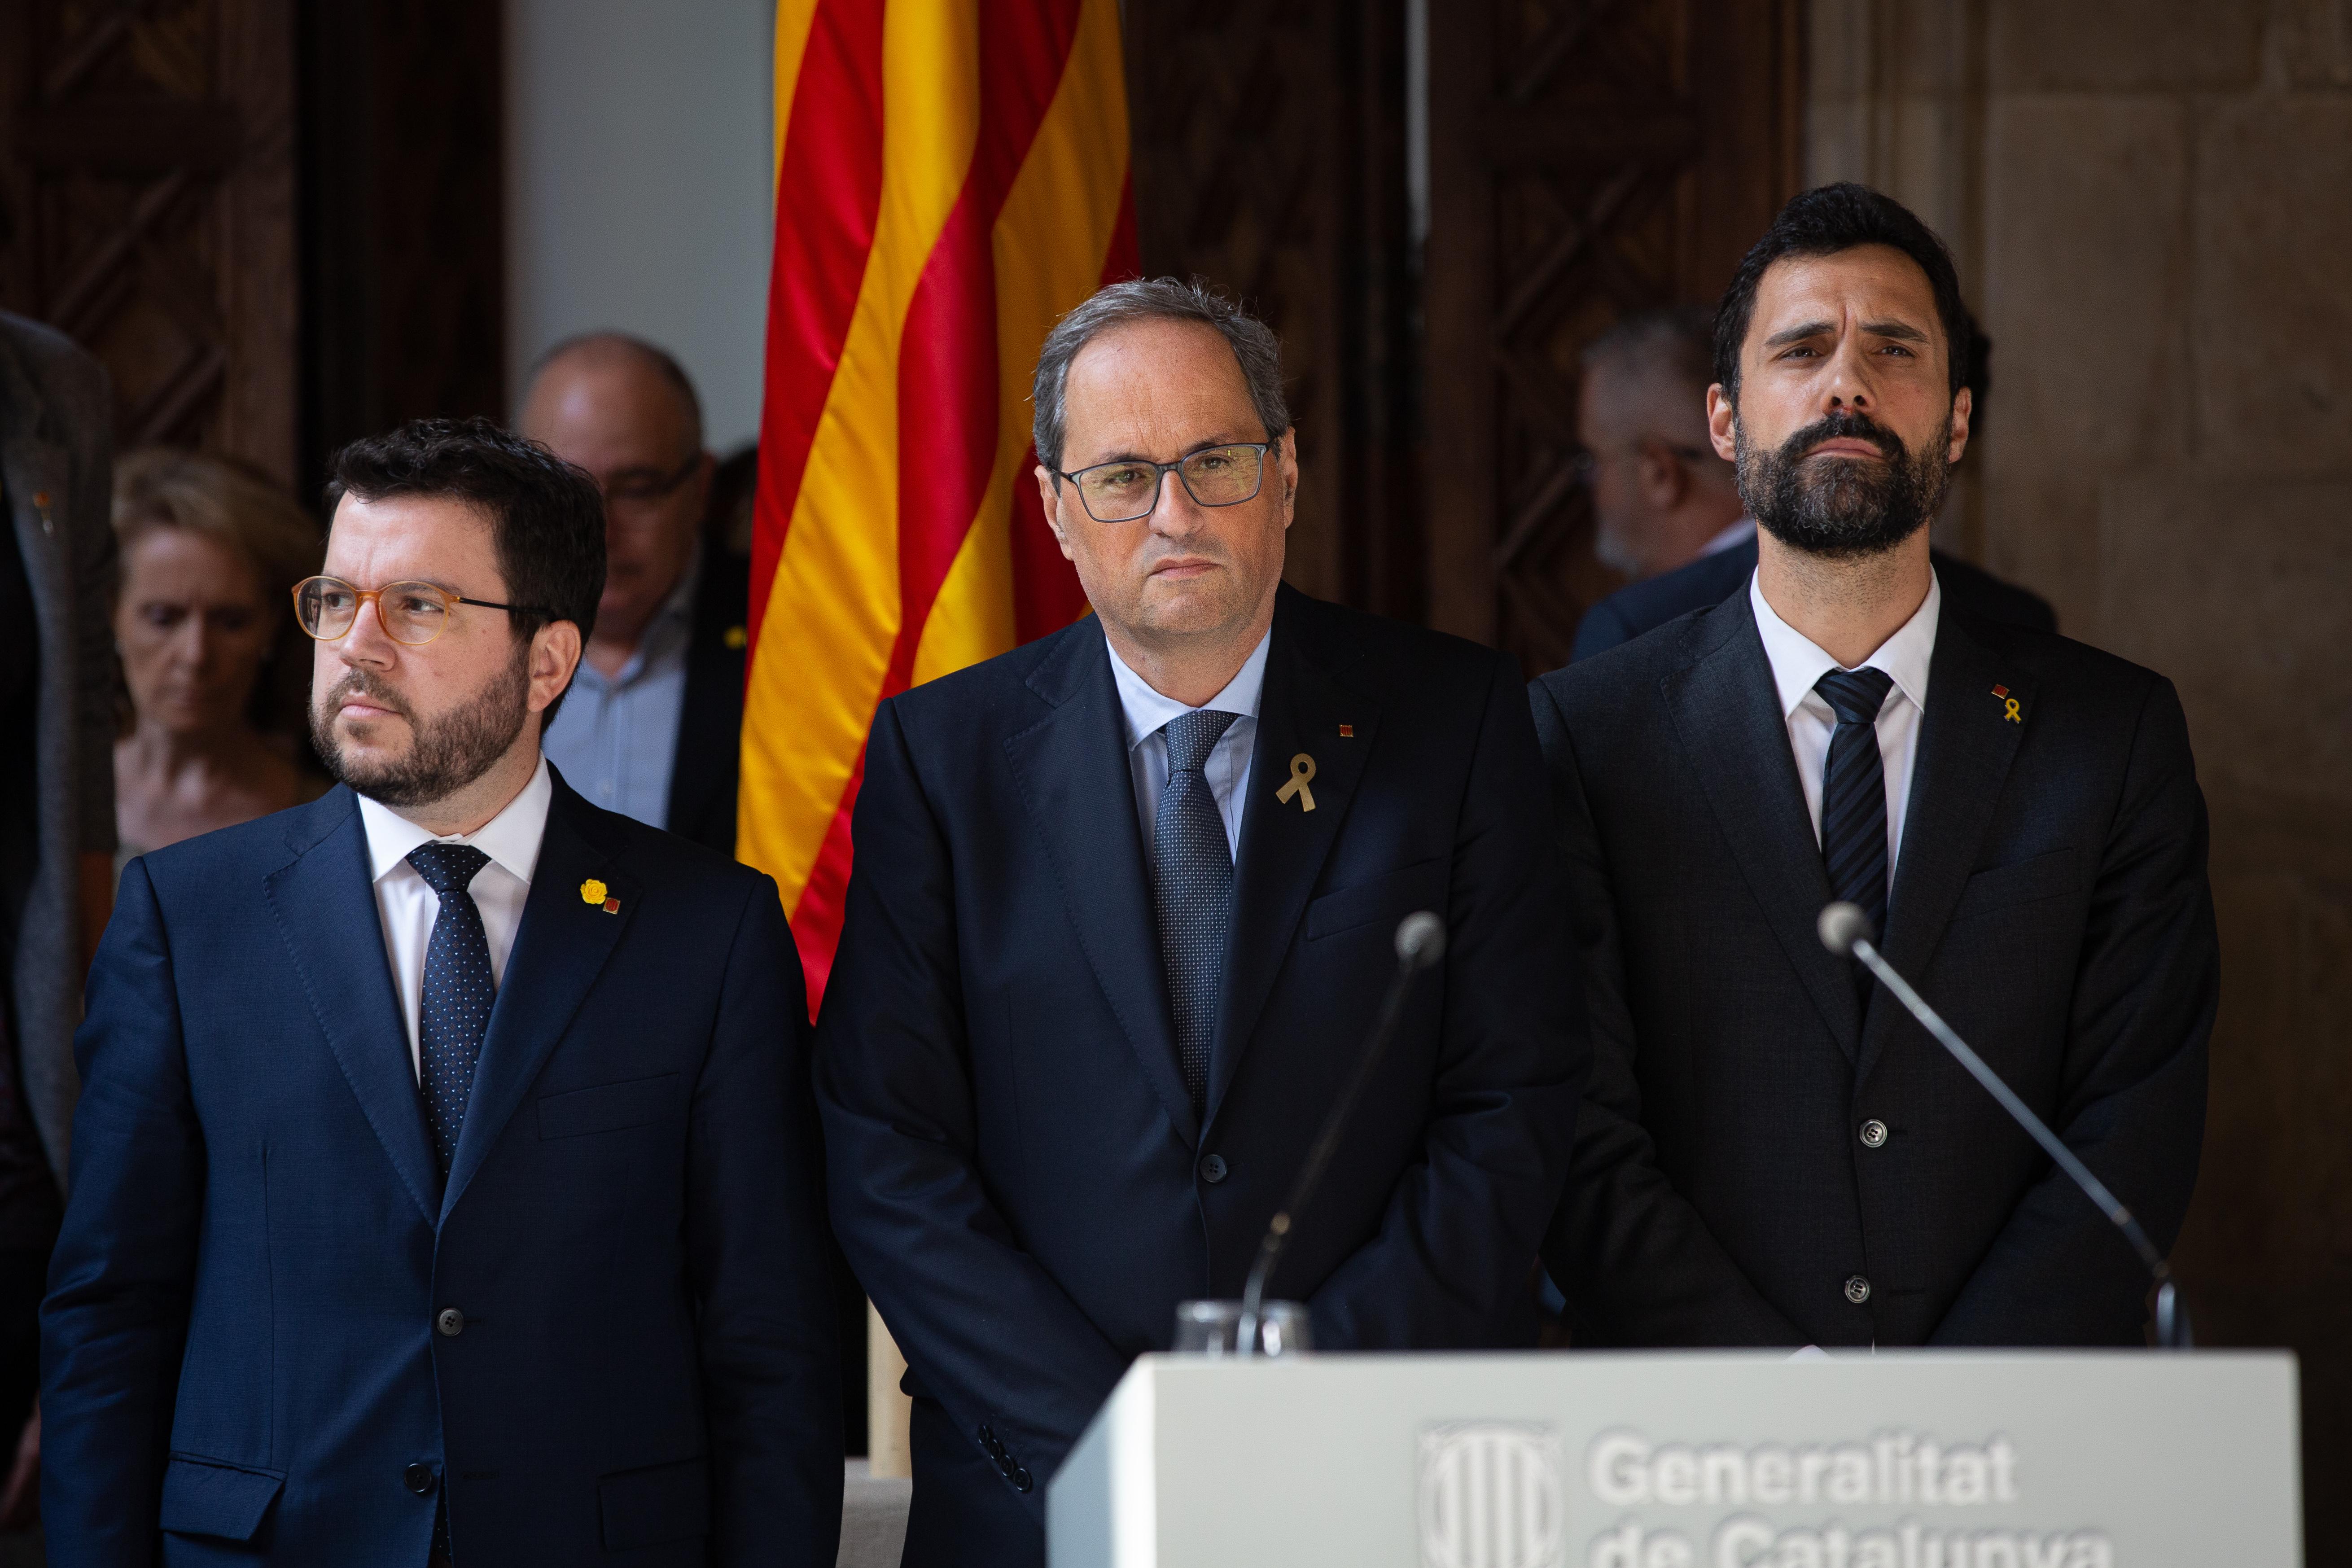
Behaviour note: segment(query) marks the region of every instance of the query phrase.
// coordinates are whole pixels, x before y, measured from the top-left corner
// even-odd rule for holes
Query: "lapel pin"
[[[733,626],[727,628],[722,638],[725,647],[733,651],[743,650],[748,645],[748,631],[745,626]]]
[[[1316,810],[1316,803],[1309,785],[1317,771],[1317,764],[1309,754],[1302,752],[1291,758],[1289,781],[1276,793],[1278,803],[1288,804],[1295,795],[1299,798],[1303,814]]]
[[[1354,725],[1348,723],[1342,723],[1338,726],[1339,733],[1341,738],[1354,738],[1355,733]]]
[[[617,914],[621,909],[620,901],[617,898],[608,897],[604,901],[602,910],[608,914]]]
[[[583,902],[592,906],[604,904],[607,901],[608,889],[602,880],[592,878],[583,881],[580,887],[580,894]]]
[[[35,492],[33,499],[34,505],[40,518],[45,535],[55,535],[55,524],[50,510],[52,502],[51,493],[45,489]]]
[[[1992,688],[1991,694],[2005,702],[2004,718],[2009,721],[2022,724],[2020,700],[2010,695],[2009,689],[2002,685],[1996,685]]]

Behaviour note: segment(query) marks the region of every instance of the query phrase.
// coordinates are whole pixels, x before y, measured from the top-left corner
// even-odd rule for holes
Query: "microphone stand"
[[[1257,1355],[1264,1289],[1291,1232],[1294,1215],[1303,1210],[1320,1181],[1358,1100],[1391,1039],[1416,975],[1442,961],[1447,942],[1444,924],[1436,915],[1423,910],[1408,916],[1397,928],[1395,942],[1399,966],[1388,987],[1370,1040],[1344,1089],[1330,1109],[1281,1209],[1274,1215],[1245,1284],[1237,1331],[1239,1356]]]
[[[1839,901],[1824,908],[1817,922],[1820,938],[1832,953],[1856,958],[2045,1151],[2131,1243],[2157,1284],[2156,1334],[2158,1348],[2176,1351],[2192,1349],[2193,1339],[2186,1307],[2179,1300],[2168,1264],[2135,1217],[2087,1166],[1885,959],[1875,946],[1869,919],[1857,905]]]

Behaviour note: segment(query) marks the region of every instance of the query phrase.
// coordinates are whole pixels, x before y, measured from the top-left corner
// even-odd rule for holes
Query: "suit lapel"
[[[1692,762],[1749,888],[1824,1021],[1850,1060],[1859,1057],[1860,1008],[1846,963],[1827,952],[1815,935],[1819,912],[1832,900],[1826,872],[1797,774],[1784,714],[1746,594],[1728,599],[1693,628],[1700,649],[1691,664],[1662,679],[1661,689],[1683,747]]]
[[[295,816],[288,837],[297,858],[263,879],[265,896],[289,948],[320,1028],[384,1151],[422,1214],[430,1221],[439,1211],[439,1175],[431,1147],[401,1007],[392,982],[382,923],[373,895],[364,826],[352,792],[340,786]]]
[[[1054,867],[1081,949],[1147,1078],[1184,1142],[1196,1146],[1200,1130],[1180,1074],[1118,701],[1102,630],[1090,618],[1066,632],[1030,676],[1027,685],[1052,707],[1046,717],[1004,741],[1013,775]]]
[[[1213,1047],[1208,1101],[1212,1120],[1232,1081],[1358,789],[1377,737],[1379,709],[1333,679],[1327,650],[1312,635],[1312,603],[1285,588],[1278,598],[1244,812],[1222,992]],[[1314,760],[1311,783],[1286,801],[1279,797],[1293,777],[1293,759],[1303,754]],[[1350,726],[1352,738],[1340,737],[1342,723]],[[1316,809],[1303,809],[1310,793]]]
[[[1882,949],[1891,966],[1916,980],[1931,959],[1977,859],[2026,725],[2035,709],[2035,689],[2025,669],[2007,668],[1956,618],[1948,598],[1940,616],[1928,683],[1929,702],[1923,717]],[[1902,1009],[1874,990],[1858,1068],[1866,1075],[1883,1049]],[[2008,721],[2006,700],[1992,694],[1997,685],[2018,705],[2021,721]]]
[[[639,885],[614,864],[609,852],[581,830],[589,808],[556,774],[544,836],[513,946],[491,1015],[441,1210],[446,1217],[459,1200],[573,1018],[605,963],[637,912]],[[590,878],[602,881],[619,906],[617,913],[584,900],[580,888]]]

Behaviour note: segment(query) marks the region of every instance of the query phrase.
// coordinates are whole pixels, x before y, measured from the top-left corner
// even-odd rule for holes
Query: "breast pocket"
[[[2078,856],[2073,848],[2061,848],[2017,863],[1979,871],[1969,878],[1951,917],[1956,921],[2011,909],[2028,903],[2062,897],[2076,891]]]
[[[1324,894],[1308,904],[1304,931],[1307,941],[1317,941],[1369,926],[1384,925],[1391,930],[1408,914],[1426,909],[1444,917],[1450,862],[1441,858],[1418,862]]]
[[[537,1102],[539,1130],[543,1141],[627,1129],[658,1121],[674,1110],[680,1075],[670,1073],[540,1097]]]

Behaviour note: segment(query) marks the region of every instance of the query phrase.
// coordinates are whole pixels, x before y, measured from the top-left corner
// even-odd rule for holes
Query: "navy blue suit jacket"
[[[1602,598],[1580,618],[1570,653],[1573,663],[1631,640],[1681,616],[1714,606],[1745,587],[1759,563],[1759,546],[1752,534],[1748,540],[1650,579],[1634,583]],[[2046,601],[1963,560],[1937,551],[1931,554],[1946,603],[1964,614],[2043,634],[2056,631],[2055,613]]]
[[[422,1568],[438,1497],[445,1492],[457,1563],[833,1563],[841,1500],[838,1396],[800,967],[770,879],[583,800],[557,778],[543,842],[446,1188],[434,1159],[373,894],[362,819],[351,791],[133,860],[90,978],[68,1207],[44,1310],[44,1521],[58,1568],[236,1562]],[[588,879],[602,880],[618,912],[583,899]],[[465,1315],[461,1332],[436,1331],[448,1308]]]
[[[1545,1256],[1580,1342],[1608,1346],[2141,1344],[2149,1280],[2137,1257],[2100,1212],[1881,986],[1858,994],[1853,965],[1821,946],[1814,921],[1832,894],[1749,597],[1743,593],[1533,685],[1587,976],[1596,1056],[1572,1173]],[[2083,645],[1974,616],[1948,599],[1940,616],[1882,951],[2138,1217],[2160,1247],[2179,1232],[2198,1170],[2220,959],[2206,869],[2207,824],[2179,699],[2161,677]]]
[[[1204,1119],[1196,1118],[1180,1073],[1118,698],[1102,627],[1094,619],[884,703],[867,745],[845,927],[818,1030],[817,1073],[836,1233],[908,1357],[917,1403],[908,1564],[1042,1563],[1045,1483],[1136,1354],[1169,1346],[1181,1299],[1237,1296],[1264,1232],[1360,1053],[1395,963],[1393,931],[1408,912],[1440,911],[1452,935],[1444,968],[1424,979],[1269,1288],[1308,1303],[1324,1349],[1464,1347],[1496,1343],[1559,1189],[1587,1056],[1535,737],[1517,668],[1491,649],[1316,602],[1285,588],[1277,602],[1248,789]],[[1278,796],[1301,752],[1313,758],[1312,811]]]

